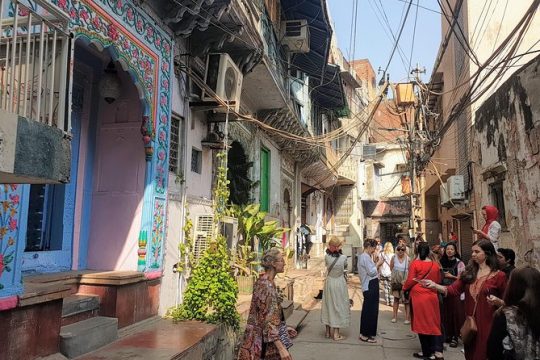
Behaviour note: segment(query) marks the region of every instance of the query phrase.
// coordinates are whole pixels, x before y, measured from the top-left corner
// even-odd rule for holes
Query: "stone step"
[[[60,333],[60,349],[61,353],[69,358],[73,358],[97,349],[116,340],[118,336],[118,319],[107,317],[94,317],[92,318],[68,325],[62,327]]]
[[[282,301],[281,306],[282,307],[285,319],[288,319],[292,314],[294,310],[294,305],[293,301],[285,299],[285,300]]]
[[[306,317],[308,313],[307,311],[303,310],[294,310],[292,314],[286,321],[287,325],[290,326],[295,329],[298,329]]]
[[[82,313],[99,309],[100,296],[96,295],[90,295],[76,294],[67,297],[63,299],[62,317],[67,317]]]

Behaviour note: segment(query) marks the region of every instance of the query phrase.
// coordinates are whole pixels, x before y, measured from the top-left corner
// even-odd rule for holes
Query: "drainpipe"
[[[182,141],[183,145],[183,167],[182,171],[184,179],[184,182],[181,187],[181,200],[180,239],[180,243],[185,243],[184,231],[183,229],[185,225],[187,193],[188,185],[187,187],[188,155],[188,150],[187,145],[189,125],[191,122],[191,111],[189,105],[189,96],[187,93],[188,89],[186,87],[185,91],[186,91],[184,99],[184,112],[183,133],[183,137]],[[183,303],[183,297],[185,277],[183,271],[182,273],[178,272],[176,295],[176,306]],[[180,259],[180,250],[177,249],[178,253]]]

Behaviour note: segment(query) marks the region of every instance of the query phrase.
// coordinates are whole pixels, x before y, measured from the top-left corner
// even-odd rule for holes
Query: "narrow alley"
[[[393,359],[540,360],[540,314],[540,275],[540,0],[0,0],[0,360],[78,360],[177,359],[189,360],[322,359]],[[403,312],[394,318],[391,301],[407,303],[415,310],[405,325]],[[331,341],[322,322],[337,336]]]

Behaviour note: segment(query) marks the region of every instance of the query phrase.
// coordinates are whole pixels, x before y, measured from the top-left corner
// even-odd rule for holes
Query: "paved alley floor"
[[[346,339],[338,342],[324,338],[324,328],[320,320],[320,301],[313,301],[310,306],[311,310],[302,324],[298,336],[294,341],[294,346],[290,349],[294,360],[310,360],[333,359],[346,360],[350,359],[391,360],[414,359],[412,353],[420,350],[420,344],[416,334],[412,333],[409,325],[403,324],[403,314],[400,310],[397,323],[391,323],[392,311],[390,307],[381,304],[379,308],[379,315],[377,344],[367,344],[358,340],[359,332],[360,313],[362,301],[362,296],[359,290],[359,278],[355,275],[349,282],[349,292],[354,301],[351,316],[351,327],[340,332]],[[461,351],[462,345],[457,348],[447,348],[443,355],[446,360],[464,360],[464,356]]]

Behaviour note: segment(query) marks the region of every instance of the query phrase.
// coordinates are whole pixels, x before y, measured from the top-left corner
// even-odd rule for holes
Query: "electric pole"
[[[423,209],[424,201],[423,196],[424,192],[422,188],[424,182],[419,179],[418,184],[418,190],[416,185],[417,181],[420,177],[417,173],[417,166],[416,162],[418,154],[423,154],[423,143],[419,133],[424,131],[423,110],[422,106],[421,91],[417,91],[418,96],[417,101],[413,106],[414,116],[411,116],[411,122],[409,136],[410,149],[411,153],[410,155],[411,199],[411,213],[412,233],[415,238],[419,232],[425,233],[425,229],[422,225],[425,217]],[[421,68],[417,65],[411,72],[415,77],[412,84],[417,85],[420,83],[420,74],[425,73],[427,69]],[[423,239],[427,241],[428,238]]]

